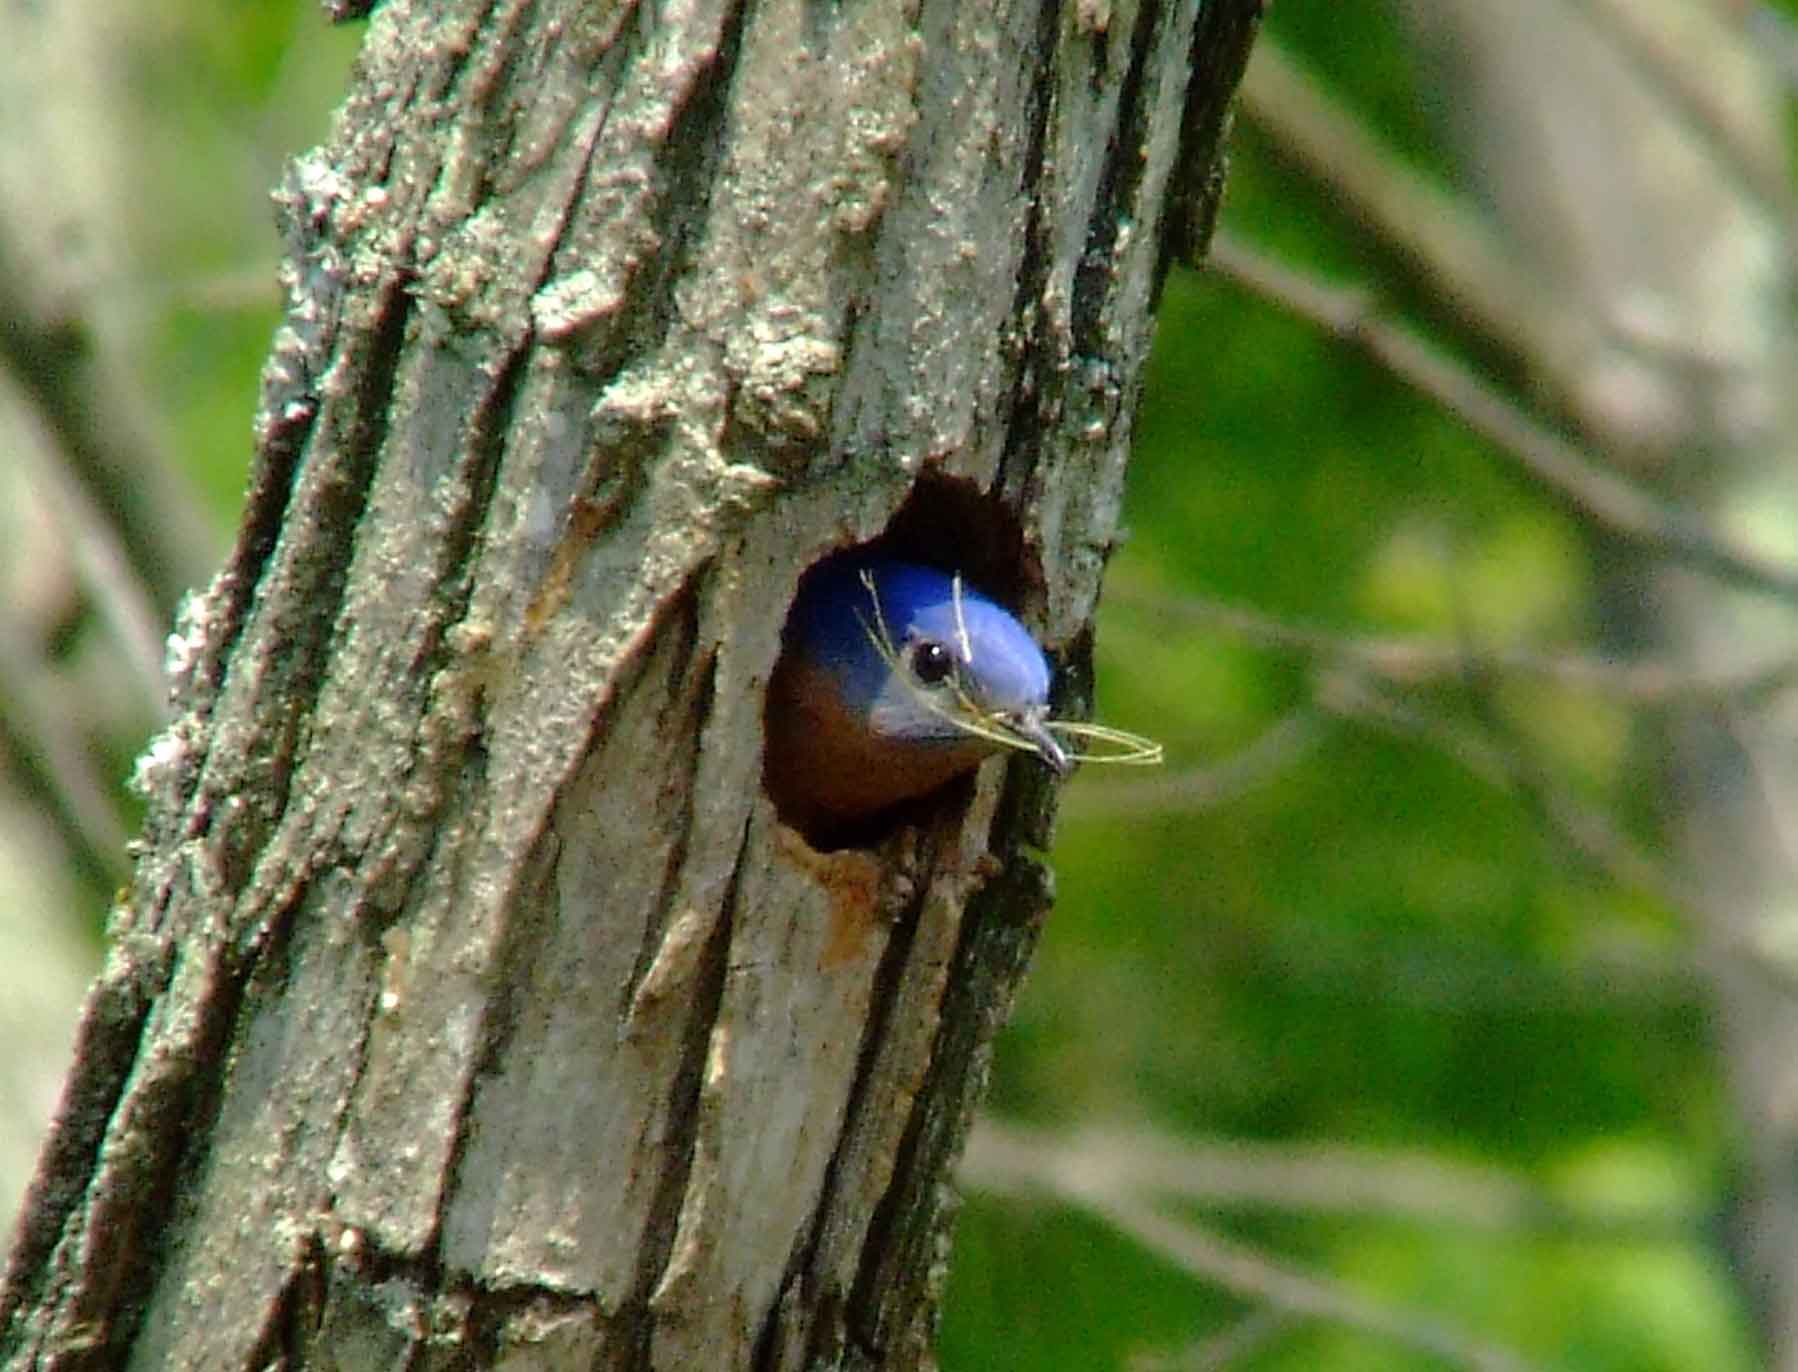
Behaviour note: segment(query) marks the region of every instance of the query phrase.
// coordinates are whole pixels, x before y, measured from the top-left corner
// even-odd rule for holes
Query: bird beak
[[[1044,763],[1059,777],[1066,778],[1073,771],[1074,761],[1046,727],[1040,715],[1030,712],[1005,721],[1009,730],[1021,740],[1029,743]]]

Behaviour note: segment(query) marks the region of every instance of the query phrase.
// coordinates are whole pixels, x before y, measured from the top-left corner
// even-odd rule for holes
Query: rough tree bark
[[[779,822],[761,788],[761,698],[799,572],[828,549],[884,533],[923,552],[947,549],[1016,602],[1061,658],[1078,709],[1088,622],[1111,538],[1155,290],[1171,256],[1200,246],[1217,196],[1217,146],[1259,3],[762,4],[398,1],[379,8],[330,146],[296,161],[280,196],[292,300],[266,373],[256,472],[235,552],[175,639],[177,721],[145,759],[148,825],[0,1295],[0,1351],[9,1367],[312,1366],[910,1367],[926,1364],[950,1209],[944,1176],[1050,894],[1028,844],[1044,842],[1053,797],[1030,767],[997,768],[862,847],[819,853]]]

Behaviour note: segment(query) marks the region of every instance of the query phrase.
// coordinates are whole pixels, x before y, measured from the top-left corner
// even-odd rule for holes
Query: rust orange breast
[[[978,738],[947,745],[909,743],[880,738],[870,733],[865,720],[846,709],[829,674],[804,660],[789,657],[781,662],[769,684],[766,773],[769,787],[784,816],[802,825],[865,818],[902,801],[922,796],[973,768],[994,750]]]

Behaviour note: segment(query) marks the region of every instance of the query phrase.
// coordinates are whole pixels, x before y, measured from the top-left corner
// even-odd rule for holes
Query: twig
[[[1732,930],[1726,940],[1731,951],[1783,986],[1798,992],[1798,969],[1788,950],[1738,929],[1720,914],[1711,896],[1630,840],[1603,810],[1584,803],[1516,749],[1506,747],[1387,696],[1345,671],[1332,674],[1317,690],[1318,705],[1348,720],[1358,720],[1432,745],[1496,787],[1519,792],[1534,802],[1549,829],[1618,884],[1643,892],[1664,905],[1686,911],[1704,928]]]
[[[218,540],[173,465],[155,444],[124,379],[101,351],[89,323],[68,298],[45,300],[34,286],[43,274],[6,232],[0,216],[0,365],[13,376],[71,473],[110,524],[161,609],[171,614],[182,593],[202,583],[217,563]]]
[[[1215,236],[1209,261],[1218,274],[1359,347],[1401,379],[1428,396],[1489,441],[1568,508],[1606,530],[1735,585],[1798,602],[1798,569],[1767,559],[1695,517],[1671,507],[1584,456],[1577,448],[1546,428],[1468,370],[1401,327],[1376,317],[1367,293],[1328,286],[1278,263],[1222,230]]]
[[[1205,1338],[1176,1354],[1139,1355],[1130,1362],[1132,1372],[1221,1372],[1240,1360],[1260,1351],[1299,1323],[1290,1312],[1263,1308],[1252,1311],[1234,1325]]]
[[[140,282],[127,289],[127,304],[143,312],[161,312],[179,308],[215,313],[279,310],[282,302],[282,294],[274,272],[267,263],[256,263],[234,269],[186,277],[164,282]]]
[[[66,693],[35,650],[28,636],[7,610],[0,606],[0,736],[26,784],[49,800],[47,808],[73,850],[88,868],[114,883],[124,878],[126,834],[112,795],[96,774],[92,758],[64,704]]]
[[[1107,604],[1214,626],[1261,647],[1310,657],[1337,660],[1395,684],[1414,687],[1498,673],[1536,677],[1566,686],[1597,691],[1632,704],[1652,706],[1693,702],[1753,704],[1798,684],[1798,657],[1786,655],[1764,663],[1706,670],[1652,662],[1631,662],[1586,656],[1573,649],[1557,650],[1511,646],[1468,646],[1422,636],[1382,636],[1347,633],[1267,615],[1259,611],[1199,595],[1151,595],[1116,584],[1107,590]]]
[[[1691,49],[1644,15],[1666,12],[1664,7],[1643,7],[1628,0],[1579,0],[1579,4],[1604,28],[1619,49],[1660,91],[1681,120],[1704,142],[1721,167],[1783,222],[1783,239],[1789,244],[1798,238],[1798,199],[1794,199],[1776,119],[1769,119],[1762,130],[1746,128],[1738,112],[1742,105],[1723,95],[1733,84],[1720,82],[1715,62],[1695,63],[1689,55]]]
[[[1704,982],[1684,951],[1646,949],[1628,940],[1585,952],[1573,960],[1542,961],[1470,947],[1466,940],[1418,941],[1416,937],[1349,931],[1312,925],[1299,932],[1270,925],[1224,941],[1216,955],[1216,972],[1226,977],[1239,966],[1247,976],[1272,972],[1296,990],[1383,1008],[1420,1010],[1439,1017],[1497,1015],[1520,1021],[1533,1016],[1576,1017],[1696,1012],[1709,1003]]]
[[[1739,24],[1749,39],[1767,55],[1785,82],[1798,85],[1798,27],[1772,5],[1755,0],[1711,0],[1712,8],[1725,19]]]
[[[1219,764],[1139,780],[1094,782],[1069,790],[1061,808],[1073,815],[1114,817],[1172,810],[1192,811],[1221,805],[1260,785],[1292,765],[1315,747],[1324,734],[1323,724],[1315,711],[1306,708],[1294,711],[1274,723],[1246,747]]]
[[[1372,1333],[1480,1372],[1520,1372],[1529,1365],[1510,1351],[1470,1337],[1427,1316],[1356,1296],[1344,1287],[1168,1216],[1136,1196],[1128,1180],[1084,1150],[1071,1151],[985,1122],[974,1130],[961,1171],[968,1184],[992,1191],[1015,1193],[1044,1190],[1088,1211],[1199,1279],[1297,1316],[1324,1319]]]
[[[1395,700],[1345,671],[1330,674],[1317,691],[1320,706],[1348,720],[1359,720],[1430,744],[1496,787],[1528,793],[1536,799],[1549,823],[1574,849],[1619,883],[1646,893],[1671,908],[1702,909],[1698,895],[1661,863],[1630,841],[1602,811],[1582,803],[1530,767],[1514,752],[1409,703]]]
[[[1430,1157],[1328,1145],[1263,1144],[1239,1142],[1192,1144],[1146,1130],[1083,1130],[1066,1137],[1047,1138],[985,1120],[978,1125],[970,1145],[970,1181],[981,1182],[985,1165],[1004,1166],[1017,1147],[1053,1155],[1057,1166],[1096,1188],[1178,1199],[1205,1207],[1401,1220],[1510,1234],[1550,1233],[1624,1241],[1690,1239],[1702,1233],[1704,1215],[1680,1208],[1572,1206],[1500,1169],[1447,1163]]]
[[[112,525],[96,509],[84,488],[63,469],[55,456],[54,439],[42,428],[41,415],[34,407],[22,403],[12,407],[20,422],[32,428],[31,440],[18,445],[17,455],[24,459],[26,479],[64,531],[69,556],[84,587],[119,648],[122,667],[152,720],[161,721],[167,713],[167,693],[162,671],[163,643],[167,630],[148,589],[138,577]],[[0,373],[0,389],[12,391],[8,379]]]
[[[1454,318],[1477,321],[1477,327],[1535,371],[1552,380],[1574,374],[1599,347],[1601,335],[1584,312],[1563,306],[1543,290],[1537,280],[1513,263],[1462,200],[1407,169],[1403,159],[1371,138],[1362,120],[1341,105],[1274,40],[1264,33],[1258,40],[1239,95],[1244,115],[1262,130],[1313,179],[1329,189],[1337,203],[1408,266]]]
[[[1788,887],[1798,872],[1798,806],[1791,783],[1792,755],[1790,722],[1779,718],[1754,719],[1733,711],[1722,711],[1717,721],[1741,759],[1750,794],[1759,800],[1766,825],[1766,852],[1781,858]],[[1751,935],[1756,956],[1777,969],[1783,984],[1792,985],[1798,964],[1785,920],[1771,919],[1761,922]]]

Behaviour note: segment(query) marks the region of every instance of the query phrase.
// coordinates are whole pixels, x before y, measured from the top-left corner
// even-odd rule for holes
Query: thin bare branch
[[[1756,0],[1710,0],[1712,9],[1725,18],[1739,24],[1750,41],[1766,54],[1786,83],[1798,86],[1798,25],[1772,5]]]
[[[1329,189],[1339,205],[1408,265],[1454,317],[1469,320],[1536,372],[1550,378],[1569,374],[1598,348],[1601,335],[1585,312],[1562,305],[1507,256],[1463,200],[1408,169],[1403,159],[1374,139],[1363,120],[1337,102],[1278,42],[1264,34],[1256,47],[1241,90],[1242,112],[1315,180]]]
[[[216,565],[221,541],[211,529],[188,485],[154,439],[142,405],[137,404],[119,370],[104,353],[78,302],[63,297],[45,299],[32,287],[41,274],[9,233],[5,215],[0,213],[0,367],[10,373],[74,479],[85,488],[91,506],[112,526],[130,561],[163,609],[171,613],[181,594],[202,583]]]
[[[1490,442],[1565,507],[1607,531],[1734,585],[1798,602],[1798,569],[1766,558],[1693,515],[1670,506],[1586,456],[1578,448],[1544,426],[1464,366],[1405,329],[1378,316],[1368,292],[1330,286],[1274,260],[1222,230],[1215,236],[1209,262],[1221,276],[1359,347],[1401,379],[1442,406]]]
[[[1591,657],[1573,649],[1467,645],[1424,636],[1362,635],[1289,620],[1205,596],[1148,594],[1121,584],[1107,590],[1107,603],[1175,619],[1214,626],[1261,647],[1309,657],[1337,660],[1396,685],[1418,687],[1496,674],[1530,676],[1639,705],[1729,702],[1738,705],[1754,705],[1798,684],[1798,660],[1786,655],[1764,663],[1709,668]]]
[[[281,292],[274,270],[268,263],[253,263],[235,268],[163,281],[139,281],[118,288],[124,307],[138,314],[158,314],[178,308],[220,314],[250,311],[276,311],[281,306]]]
[[[1300,1323],[1290,1312],[1262,1308],[1253,1311],[1233,1325],[1198,1341],[1176,1354],[1142,1354],[1130,1361],[1131,1372],[1222,1372],[1233,1364],[1263,1350]]]
[[[1494,738],[1495,716],[1484,730],[1467,729],[1377,689],[1370,681],[1345,670],[1327,675],[1316,692],[1319,706],[1338,715],[1429,744],[1496,787],[1521,793],[1536,804],[1547,827],[1574,851],[1623,887],[1640,891],[1668,907],[1683,910],[1708,928],[1734,929],[1719,913],[1707,892],[1695,886],[1674,868],[1632,841],[1604,809],[1584,802],[1512,740]],[[1798,974],[1788,949],[1735,929],[1726,938],[1730,951],[1781,985],[1798,990]]]
[[[1758,803],[1766,823],[1766,850],[1783,871],[1788,883],[1798,878],[1798,806],[1790,782],[1792,732],[1789,722],[1727,710],[1718,712],[1716,722],[1729,735],[1744,765],[1748,794]],[[1761,929],[1775,932],[1770,947],[1764,940],[1758,952],[1778,967],[1782,982],[1791,985],[1798,962],[1783,920],[1768,921]]]
[[[1701,1235],[1704,1215],[1681,1207],[1573,1205],[1501,1168],[1447,1163],[1433,1156],[1332,1145],[1261,1144],[1241,1141],[1191,1143],[1146,1129],[1088,1129],[1064,1136],[1036,1136],[987,1120],[978,1126],[969,1150],[972,1158],[991,1143],[1001,1162],[1012,1145],[1052,1151],[1059,1166],[1081,1176],[1092,1186],[1185,1201],[1210,1208],[1239,1208],[1404,1221],[1513,1234],[1555,1233],[1621,1241],[1690,1239]]]
[[[1518,1372],[1531,1365],[1508,1350],[1467,1335],[1427,1315],[1360,1297],[1341,1285],[1164,1214],[1141,1196],[1127,1173],[1086,1149],[1066,1149],[1054,1142],[984,1122],[972,1133],[961,1173],[967,1184],[990,1191],[1014,1194],[1045,1191],[1096,1216],[1198,1279],[1296,1316],[1324,1319],[1373,1334],[1481,1372]]]
[[[148,587],[138,575],[114,527],[95,506],[87,492],[50,454],[56,452],[54,437],[43,430],[41,413],[30,404],[20,403],[11,407],[19,422],[35,430],[34,441],[19,444],[15,455],[24,463],[26,480],[66,535],[68,555],[86,593],[120,649],[118,658],[149,718],[160,721],[167,713],[167,696],[162,667],[165,624]],[[0,387],[11,389],[8,378],[0,373]]]
[[[1637,5],[1628,0],[1578,0],[1616,45],[1647,76],[1693,133],[1700,137],[1719,165],[1783,222],[1785,242],[1798,241],[1798,198],[1794,197],[1784,151],[1771,127],[1752,127],[1742,119],[1743,102],[1732,98],[1731,83],[1721,82],[1715,61],[1706,62],[1694,55],[1707,53],[1703,45],[1692,45],[1689,34],[1677,38],[1653,18],[1666,10]]]
[[[45,807],[64,834],[69,845],[90,869],[115,882],[126,876],[125,853],[127,835],[111,791],[98,774],[91,752],[66,704],[68,694],[9,610],[0,606],[0,737],[27,786],[49,802]]]
[[[1386,935],[1309,926],[1301,933],[1272,926],[1250,931],[1237,930],[1218,955],[1220,972],[1227,977],[1235,966],[1273,974],[1302,994],[1311,989],[1348,1001],[1389,1010],[1405,1008],[1440,1016],[1498,1015],[1517,1020],[1541,1016],[1613,1016],[1632,1020],[1673,1010],[1690,1013],[1707,1005],[1705,985],[1685,950],[1645,948],[1623,933],[1571,958],[1538,959],[1470,946],[1466,940],[1420,940],[1414,935]]]
[[[1068,813],[1082,817],[1101,815],[1110,818],[1168,811],[1192,811],[1219,806],[1269,781],[1311,752],[1324,736],[1324,723],[1315,711],[1303,707],[1278,720],[1250,744],[1220,764],[1138,779],[1096,781],[1071,789],[1061,807]]]
[[[1666,905],[1688,909],[1698,908],[1697,894],[1680,882],[1665,864],[1652,857],[1621,832],[1607,813],[1582,801],[1508,747],[1493,740],[1489,730],[1473,730],[1446,720],[1414,703],[1399,700],[1349,671],[1330,672],[1318,685],[1318,705],[1346,719],[1375,725],[1382,730],[1428,743],[1492,785],[1533,795],[1553,829],[1575,850],[1622,885],[1645,892]]]

